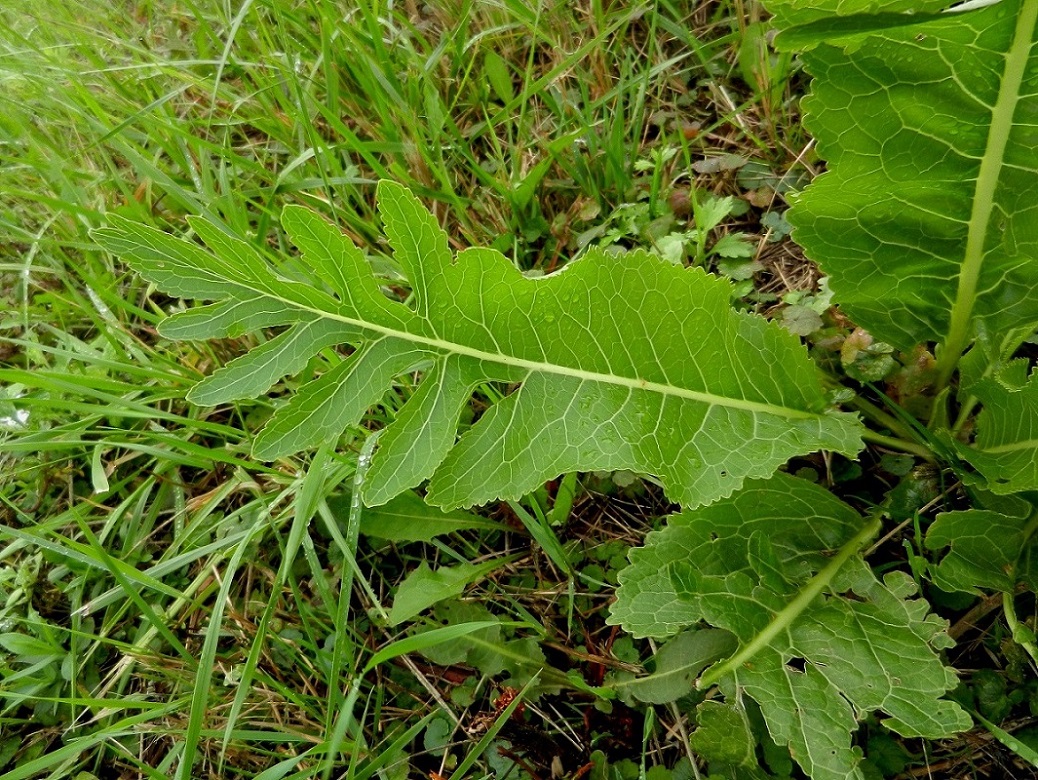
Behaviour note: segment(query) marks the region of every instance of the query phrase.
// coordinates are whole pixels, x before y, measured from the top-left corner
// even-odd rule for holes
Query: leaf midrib
[[[992,122],[976,182],[963,263],[950,319],[948,336],[939,360],[939,386],[946,385],[969,341],[971,319],[976,301],[976,294],[983,263],[991,216],[995,206],[995,197],[1019,99],[1038,19],[1038,0],[1023,0],[1011,44],[1007,53],[1004,75],[992,113]]]
[[[489,352],[442,339],[432,338],[332,312],[303,304],[297,300],[273,294],[269,291],[256,288],[240,281],[233,282],[257,295],[279,301],[289,306],[332,320],[426,347],[434,351],[454,353],[485,361],[536,372],[566,376],[583,380],[657,393],[662,395],[683,398],[711,405],[795,419],[819,419],[825,414],[782,406],[717,395],[648,380],[590,371],[542,361],[536,361],[498,352]]]
[[[991,447],[978,447],[978,451],[988,454],[1005,454],[1032,449],[1038,449],[1038,439],[1029,439]]]

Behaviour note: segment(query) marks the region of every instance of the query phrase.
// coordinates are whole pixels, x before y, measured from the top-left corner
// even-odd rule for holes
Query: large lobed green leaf
[[[731,704],[747,695],[757,701],[774,741],[788,746],[796,760],[814,780],[860,778],[859,753],[850,738],[867,712],[886,713],[886,726],[903,735],[942,738],[972,725],[965,712],[942,696],[957,684],[954,673],[943,665],[936,651],[949,645],[945,622],[930,614],[926,602],[912,598],[916,586],[907,575],[893,571],[880,582],[856,551],[869,532],[868,522],[820,486],[779,473],[769,480],[749,482],[741,492],[714,505],[672,516],[664,530],[650,534],[645,546],[631,551],[631,565],[621,573],[618,599],[609,619],[636,635],[664,637],[702,621],[735,634],[742,648],[715,673],[719,687]]]
[[[829,168],[798,199],[790,215],[795,238],[830,276],[835,296],[854,320],[883,340],[905,349],[930,340],[945,345],[939,358],[945,380],[979,327],[995,333],[1038,323],[1038,10],[1038,0],[1005,0],[978,10],[940,13],[950,2],[851,0],[768,0],[787,47],[814,47],[803,59],[813,79],[810,97],[804,100],[805,122]]]
[[[355,350],[298,390],[276,413],[254,442],[255,456],[271,460],[335,438],[381,401],[397,376],[423,369],[423,381],[382,434],[365,485],[364,501],[375,506],[430,478],[428,500],[442,506],[468,506],[501,497],[515,498],[567,470],[628,469],[658,476],[672,500],[695,506],[731,494],[747,477],[766,477],[790,457],[822,448],[852,455],[861,447],[856,417],[830,411],[816,372],[795,337],[761,318],[732,310],[729,283],[698,270],[677,267],[641,251],[616,255],[592,252],[553,276],[526,279],[502,254],[485,248],[451,253],[445,234],[412,194],[386,181],[378,187],[379,209],[391,247],[414,291],[409,305],[386,297],[361,250],[318,216],[298,207],[285,209],[283,225],[313,271],[315,285],[285,278],[252,248],[199,219],[191,224],[210,250],[113,216],[95,238],[165,292],[214,302],[175,315],[160,324],[160,332],[174,338],[218,338],[260,328],[286,327],[279,335],[213,373],[190,391],[189,400],[213,406],[264,394],[280,377],[300,371],[318,352],[343,343]],[[459,416],[475,389],[486,382],[502,382],[515,389],[458,439]]]

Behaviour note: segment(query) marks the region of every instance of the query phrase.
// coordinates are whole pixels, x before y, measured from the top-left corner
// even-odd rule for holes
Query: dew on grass
[[[0,429],[9,430],[21,430],[27,428],[30,417],[30,412],[25,409],[17,409],[10,415],[0,416]]]

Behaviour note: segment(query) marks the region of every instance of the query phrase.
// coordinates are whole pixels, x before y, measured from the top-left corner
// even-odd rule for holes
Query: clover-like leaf
[[[520,496],[562,472],[581,470],[628,470],[657,475],[673,500],[695,506],[729,494],[748,477],[766,477],[791,456],[823,448],[853,455],[860,447],[858,419],[829,410],[817,373],[797,338],[761,318],[732,310],[729,283],[697,269],[680,268],[640,251],[615,255],[593,250],[558,273],[539,279],[527,278],[498,251],[472,248],[453,255],[437,222],[405,188],[384,181],[378,188],[379,209],[395,259],[413,287],[407,305],[384,294],[364,254],[332,226],[302,207],[286,208],[282,223],[313,274],[312,285],[285,276],[249,245],[198,219],[191,224],[210,250],[114,216],[95,239],[169,294],[213,302],[176,314],[160,324],[160,333],[177,338],[220,337],[260,328],[283,327],[278,335],[208,376],[191,390],[189,400],[212,406],[263,394],[282,376],[300,371],[319,352],[329,368],[294,392],[254,441],[254,455],[269,461],[334,439],[382,401],[397,376],[422,371],[422,381],[382,434],[364,486],[364,501],[375,506],[430,478],[428,499],[439,506],[464,506]],[[457,440],[460,414],[477,387],[497,381],[513,390]],[[341,344],[353,348],[346,358],[328,348]]]
[[[752,481],[730,499],[671,517],[665,530],[648,535],[645,547],[631,551],[631,565],[621,573],[618,598],[609,620],[637,635],[663,637],[701,621],[735,634],[741,647],[730,659],[704,672],[699,685],[717,685],[732,703],[747,695],[758,702],[772,738],[788,746],[798,763],[813,779],[861,778],[860,751],[852,746],[851,735],[862,717],[871,712],[886,714],[886,726],[905,736],[944,737],[971,726],[966,712],[942,696],[957,684],[954,673],[943,665],[936,651],[949,645],[945,622],[930,614],[926,602],[912,598],[916,586],[908,576],[893,571],[880,582],[861,558],[859,549],[878,528],[823,488],[781,473],[764,482]]]
[[[983,327],[993,334],[1038,322],[1038,74],[1038,0],[1004,0],[980,9],[957,9],[947,0],[824,0],[808,4],[794,0],[768,0],[780,29],[779,46],[813,49],[804,56],[805,67],[814,78],[810,96],[804,101],[805,125],[815,137],[828,169],[803,193],[789,213],[795,239],[829,276],[839,303],[857,323],[882,340],[906,350],[929,340],[945,345],[938,359],[945,381],[967,345]]]

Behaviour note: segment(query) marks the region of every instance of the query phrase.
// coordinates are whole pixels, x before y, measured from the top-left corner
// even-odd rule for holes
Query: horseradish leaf
[[[991,509],[971,509],[940,514],[928,530],[925,541],[927,549],[944,554],[931,567],[930,577],[936,586],[946,591],[978,592],[986,589],[1012,593],[1019,582],[1034,590],[1038,590],[1038,547],[1035,536],[1038,526],[1038,509],[1022,497],[1010,497],[1011,504],[998,511]]]
[[[870,711],[885,716],[885,726],[904,736],[945,737],[972,725],[965,712],[942,696],[957,684],[954,673],[943,665],[936,651],[949,645],[945,622],[930,614],[926,602],[913,598],[916,584],[906,575],[893,571],[880,582],[861,558],[860,550],[878,529],[878,522],[865,519],[820,486],[778,473],[768,481],[751,481],[731,498],[671,517],[665,530],[649,534],[644,547],[631,550],[631,565],[620,574],[620,589],[610,619],[636,635],[663,637],[700,622],[734,633],[741,648],[730,658],[700,676],[699,687],[716,685],[732,704],[747,695],[758,702],[773,740],[789,747],[798,764],[815,780],[861,778],[860,751],[852,745],[852,734]]]
[[[994,334],[1038,322],[1038,121],[1038,0],[1004,0],[978,9],[941,13],[950,2],[903,0],[828,0],[807,4],[794,0],[769,0],[780,30],[779,45],[814,48],[804,56],[805,67],[814,78],[809,97],[804,100],[805,125],[815,137],[828,169],[799,197],[788,215],[795,239],[829,276],[834,294],[848,315],[877,338],[905,350],[928,340],[944,345],[937,358],[945,382],[965,348],[982,327]]]
[[[629,470],[657,476],[672,499],[693,507],[730,494],[748,478],[769,476],[790,457],[824,448],[852,455],[861,447],[857,418],[830,410],[817,373],[796,337],[762,318],[731,309],[729,283],[695,268],[680,268],[642,251],[617,254],[593,251],[544,279],[527,278],[497,250],[471,249],[454,254],[433,216],[403,187],[383,181],[378,188],[379,211],[396,261],[409,280],[413,294],[406,304],[384,294],[362,251],[317,215],[295,206],[284,210],[283,225],[315,276],[311,285],[286,277],[252,247],[197,219],[191,224],[210,250],[117,217],[95,235],[100,244],[123,256],[136,271],[170,294],[213,302],[175,314],[160,329],[172,337],[223,336],[235,332],[235,317],[251,328],[285,326],[278,335],[214,372],[191,390],[189,400],[213,406],[265,393],[280,377],[299,372],[319,353],[327,367],[320,376],[305,383],[279,408],[254,443],[254,455],[269,461],[334,439],[380,404],[397,377],[421,371],[421,382],[382,434],[364,486],[364,502],[376,506],[429,479],[429,502],[446,507],[470,506],[498,498],[517,498],[565,471]],[[509,393],[458,439],[459,418],[475,389],[497,382]],[[329,348],[348,345],[349,355]]]

